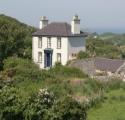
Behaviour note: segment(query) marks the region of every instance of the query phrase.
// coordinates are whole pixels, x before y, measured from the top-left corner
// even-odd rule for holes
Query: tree
[[[32,27],[24,24],[22,23],[21,23],[15,19],[4,15],[0,15],[0,69],[2,69],[3,65],[3,60],[8,57],[11,56],[17,56],[25,58],[31,58],[31,49],[32,45],[31,38],[32,35],[31,35],[35,30],[36,29]]]

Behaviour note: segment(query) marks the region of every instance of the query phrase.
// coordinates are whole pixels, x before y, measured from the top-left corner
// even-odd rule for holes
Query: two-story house
[[[47,19],[45,16],[41,18],[39,28],[40,29],[33,33],[32,44],[32,57],[34,62],[39,65],[42,69],[54,66],[56,62],[60,62],[62,65],[66,65],[67,61],[74,59],[75,59],[79,51],[86,51],[86,42],[85,38],[86,36],[84,32],[80,31],[80,20],[78,16],[76,16],[78,15],[74,16],[72,22],[71,20],[71,25],[67,23],[57,22],[53,22],[49,24]]]

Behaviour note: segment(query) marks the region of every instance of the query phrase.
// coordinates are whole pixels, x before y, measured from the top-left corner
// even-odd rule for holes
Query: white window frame
[[[38,42],[38,48],[42,48],[42,37],[39,37]]]
[[[42,52],[38,52],[38,63],[42,63]]]
[[[47,48],[51,48],[51,38],[49,36],[47,39]]]
[[[61,37],[58,37],[57,40],[57,49],[61,49],[62,45]]]
[[[61,53],[57,53],[57,62],[60,62],[61,64]]]

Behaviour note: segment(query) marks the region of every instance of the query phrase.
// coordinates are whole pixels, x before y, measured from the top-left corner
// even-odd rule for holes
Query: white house
[[[71,24],[59,22],[53,22],[49,24],[48,21],[44,15],[40,21],[39,31],[38,29],[34,34],[33,32],[32,45],[32,57],[34,62],[39,65],[41,69],[42,69],[54,66],[56,62],[60,62],[62,65],[66,65],[67,61],[71,60],[75,58],[79,51],[86,51],[86,46],[85,48],[86,43],[85,38],[86,36],[84,32],[80,31],[80,20],[78,16],[74,16],[72,21]]]

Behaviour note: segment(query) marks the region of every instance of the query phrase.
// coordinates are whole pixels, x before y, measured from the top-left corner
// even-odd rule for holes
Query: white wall
[[[72,54],[77,54],[81,51],[86,51],[86,41],[84,37],[69,37],[68,40],[68,59],[71,60],[73,59]]]
[[[61,38],[61,40],[62,44],[61,49],[57,49],[57,37],[52,37],[51,40],[51,49],[53,49],[52,62],[52,66],[56,65],[55,64],[56,61],[57,63],[57,53],[61,53],[61,61],[62,65],[65,65],[67,63],[68,59],[68,38],[64,37]],[[39,65],[41,69],[42,68],[43,70],[44,66],[44,49],[48,48],[47,47],[47,37],[42,37],[42,48],[38,48],[38,39],[40,38],[36,37],[33,37],[32,42],[32,51],[33,61]],[[38,52],[42,52],[42,63],[38,63]]]

